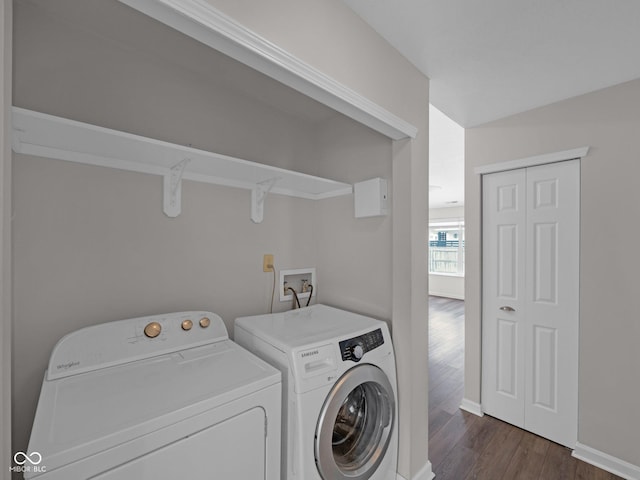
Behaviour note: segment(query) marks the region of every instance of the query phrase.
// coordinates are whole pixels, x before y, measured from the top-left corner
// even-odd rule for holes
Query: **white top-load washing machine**
[[[212,312],[183,312],[111,322],[82,329],[63,337],[54,348],[42,387],[29,445],[22,467],[26,479],[173,480],[180,478],[257,480],[280,480],[281,406],[281,372],[230,340],[221,318]]]
[[[235,341],[280,369],[283,374],[283,441],[282,476],[288,480],[388,480],[396,478],[397,458],[397,395],[395,361],[392,343],[386,323],[323,305],[315,305],[311,307],[281,313],[240,318],[235,321]]]

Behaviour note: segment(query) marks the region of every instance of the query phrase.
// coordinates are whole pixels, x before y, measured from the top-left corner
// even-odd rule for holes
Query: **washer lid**
[[[39,452],[48,471],[92,455],[141,436],[149,434],[169,425],[280,382],[280,372],[231,341],[225,340],[210,344],[170,353],[129,363],[50,380],[44,379],[28,450]]]
[[[320,304],[309,307],[280,313],[239,318],[234,321],[237,326],[262,339],[284,352],[288,352],[296,348],[309,346],[315,343],[355,336],[375,328],[382,328],[387,331],[386,323],[371,318]]]

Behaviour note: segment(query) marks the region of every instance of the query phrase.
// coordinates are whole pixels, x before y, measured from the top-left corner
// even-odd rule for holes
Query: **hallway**
[[[464,301],[430,296],[429,335],[429,455],[437,480],[613,480],[621,478],[572,457],[569,449],[486,415],[479,417],[458,409],[463,397],[464,373]]]

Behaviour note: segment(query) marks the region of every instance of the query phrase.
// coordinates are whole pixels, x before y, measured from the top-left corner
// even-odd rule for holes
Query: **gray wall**
[[[13,453],[11,447],[11,355],[12,325],[11,318],[12,306],[11,291],[12,287],[11,248],[11,127],[10,117],[12,70],[12,0],[3,0],[0,4],[0,23],[2,30],[0,37],[0,223],[0,271],[2,276],[0,282],[0,450],[0,465],[10,465]],[[3,469],[0,473],[0,478],[4,479],[10,476],[8,469]]]
[[[353,195],[324,200],[316,204],[316,218],[319,225],[329,225],[333,227],[317,229],[316,235],[318,262],[322,267],[317,276],[322,288],[322,301],[384,319],[392,319],[392,288],[390,278],[385,276],[391,272],[391,254],[392,220],[390,215],[358,219],[355,223]],[[375,177],[391,179],[391,143],[370,130],[368,135],[357,134],[358,126],[349,120],[341,119],[326,124],[318,132],[319,142],[317,168],[315,173],[321,176],[334,176],[349,183],[353,183]],[[390,201],[393,202],[393,192],[390,192]],[[376,242],[369,242],[374,237]]]
[[[383,226],[372,230],[352,218],[352,196],[316,202],[274,195],[267,197],[264,222],[257,226],[250,221],[250,191],[184,181],[182,215],[172,220],[162,214],[162,183],[159,177],[14,154],[14,298],[15,304],[13,354],[13,451],[25,450],[42,379],[53,344],[64,334],[87,325],[121,318],[188,309],[209,309],[221,314],[230,330],[234,317],[269,311],[272,275],[262,272],[262,253],[274,253],[277,269],[318,266],[319,299],[390,320],[390,295],[378,295],[378,291],[391,292],[390,219],[383,220]],[[270,92],[280,89],[263,78],[250,77],[246,87],[227,88],[218,77],[236,68],[193,42],[142,19],[135,22],[135,35],[127,30],[131,14],[107,16],[101,1],[84,8],[95,9],[96,29],[107,19],[118,19],[121,30],[117,39],[89,26],[66,21],[25,1],[16,5],[14,105],[27,108],[284,167],[352,181],[390,173],[391,142],[380,135],[332,113],[278,90],[274,97],[288,99],[277,108],[251,91]],[[327,274],[337,256],[347,254],[351,262],[381,256],[379,284],[354,289],[361,276],[354,268]],[[212,61],[222,61],[225,68],[215,71]],[[275,300],[275,309],[290,307]],[[323,297],[323,282],[331,286]],[[346,160],[358,168],[339,165]]]
[[[466,319],[465,398],[480,402],[481,288],[480,178],[472,171],[477,166],[585,146],[592,147],[581,163],[580,317],[579,412],[579,442],[640,467],[640,414],[637,406],[640,395],[640,350],[637,345],[640,335],[638,283],[640,252],[633,241],[640,233],[638,222],[640,199],[638,180],[640,173],[640,144],[638,140],[640,125],[640,79],[466,130],[466,202],[465,213],[467,250],[466,279]]]

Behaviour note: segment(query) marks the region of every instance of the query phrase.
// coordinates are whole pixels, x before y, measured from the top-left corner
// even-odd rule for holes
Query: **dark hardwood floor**
[[[429,336],[429,456],[437,480],[612,480],[621,478],[572,457],[571,450],[489,416],[479,417],[458,409],[463,397],[464,325],[464,301],[430,296]]]

